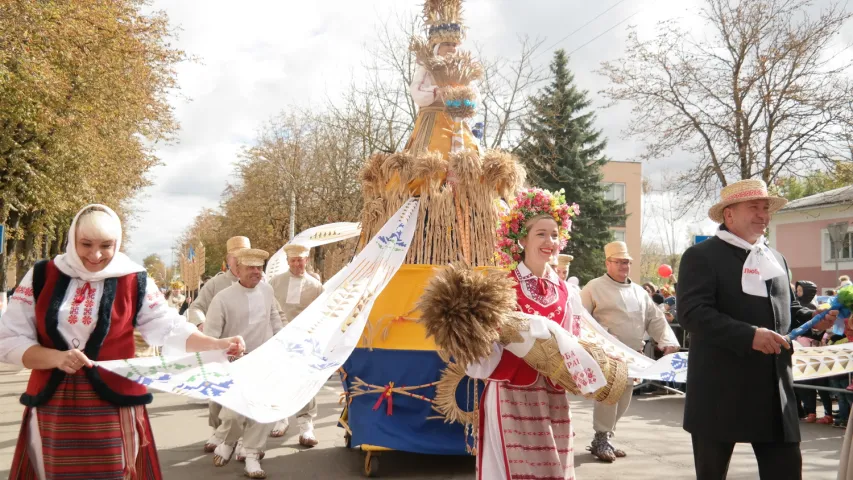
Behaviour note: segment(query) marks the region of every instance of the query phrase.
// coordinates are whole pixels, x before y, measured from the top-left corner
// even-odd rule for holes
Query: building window
[[[853,260],[853,232],[848,232],[844,239],[844,241],[838,256],[838,260],[843,261],[848,261]],[[828,232],[824,232],[824,236],[827,255],[826,254],[827,262],[836,261],[836,253],[831,243]]]
[[[619,230],[613,229],[615,230],[611,230],[613,234],[615,242],[616,241],[620,241],[625,242],[625,230]]]
[[[604,198],[607,200],[615,201],[622,206],[619,212],[623,219],[615,225],[623,228],[625,225],[625,221],[624,217],[625,213],[626,193],[626,183],[605,183],[606,188]]]
[[[621,204],[625,204],[625,193],[626,185],[623,183],[606,183],[605,199],[615,201]]]

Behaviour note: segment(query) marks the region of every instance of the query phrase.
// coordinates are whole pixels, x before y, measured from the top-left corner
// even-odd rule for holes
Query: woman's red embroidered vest
[[[91,360],[103,361],[133,358],[135,353],[134,330],[135,319],[142,302],[147,278],[143,272],[105,280],[96,325],[83,351]],[[63,350],[70,349],[58,330],[58,311],[70,282],[70,278],[61,273],[51,260],[46,266],[44,282],[35,304],[38,339],[41,346]],[[84,369],[87,378],[98,396],[104,400],[119,406],[150,404],[152,397],[145,386],[96,366]],[[29,406],[38,406],[51,398],[66,374],[59,369],[46,370],[32,370],[26,391],[21,398],[22,403]]]
[[[519,310],[526,313],[540,315],[564,326],[564,319],[571,319],[571,311],[567,313],[569,293],[565,283],[561,282],[556,288],[557,300],[550,305],[544,306],[526,296],[522,288],[517,269],[509,274],[517,282],[515,286]],[[524,360],[507,350],[504,350],[500,361],[493,373],[489,376],[489,380],[494,381],[505,382],[513,386],[530,386],[538,380],[539,373],[527,364]],[[549,384],[558,389],[562,388],[554,385],[548,380]]]

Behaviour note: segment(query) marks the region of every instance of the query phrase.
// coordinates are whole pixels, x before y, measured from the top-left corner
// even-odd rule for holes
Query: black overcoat
[[[762,326],[784,335],[791,329],[792,314],[799,314],[800,307],[793,296],[787,276],[778,277],[766,282],[769,293],[767,298],[743,294],[741,283],[742,272],[748,251],[714,237],[687,249],[681,260],[677,290],[677,322],[690,333],[684,429],[695,435],[724,442],[800,442],[800,434],[796,403],[792,381],[791,350],[783,350],[779,355],[768,355],[752,349],[754,331]],[[773,254],[787,272],[787,265],[782,255],[774,250]]]

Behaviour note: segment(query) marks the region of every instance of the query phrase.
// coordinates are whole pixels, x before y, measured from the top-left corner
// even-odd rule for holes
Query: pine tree
[[[579,203],[581,213],[574,221],[571,238],[565,252],[574,256],[570,272],[584,283],[602,274],[605,270],[603,248],[613,237],[608,227],[624,223],[624,209],[622,205],[604,198],[606,188],[601,182],[600,168],[609,160],[603,153],[607,142],[593,126],[595,115],[589,108],[591,104],[587,92],[578,89],[568,68],[568,59],[563,49],[556,51],[550,68],[553,78],[552,82],[531,99],[532,109],[523,126],[523,139],[515,153],[526,167],[531,181],[536,186],[549,190],[564,189],[567,201]]]

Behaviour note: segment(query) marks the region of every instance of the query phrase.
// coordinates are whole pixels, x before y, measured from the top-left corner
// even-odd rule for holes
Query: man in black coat
[[[711,219],[722,224],[716,236],[687,250],[681,260],[677,295],[679,307],[677,314],[678,323],[690,333],[691,342],[688,360],[688,391],[685,407],[684,428],[692,434],[695,465],[698,480],[725,480],[735,442],[751,443],[757,459],[761,479],[801,479],[802,464],[796,399],[794,394],[791,361],[792,347],[783,336],[790,331],[792,315],[799,315],[801,307],[793,297],[787,273],[787,265],[782,255],[766,246],[764,234],[772,214],[787,203],[784,199],[769,196],[764,181],[746,180],[725,187],[721,193],[721,200],[708,211]],[[836,315],[829,315],[821,326],[831,325]]]

